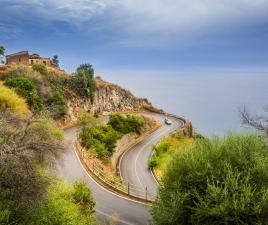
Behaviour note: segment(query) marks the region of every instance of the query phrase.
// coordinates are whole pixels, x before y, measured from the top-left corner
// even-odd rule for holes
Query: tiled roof
[[[22,51],[8,55],[5,56],[7,57],[15,56],[24,55],[29,55],[28,51]]]

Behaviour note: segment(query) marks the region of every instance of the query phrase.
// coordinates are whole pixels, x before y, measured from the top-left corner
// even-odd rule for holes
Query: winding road
[[[120,196],[107,190],[95,182],[86,171],[79,160],[74,150],[72,142],[76,137],[77,127],[74,127],[65,129],[65,146],[66,152],[56,163],[56,167],[57,175],[71,183],[77,180],[82,180],[86,182],[92,191],[93,196],[96,202],[96,216],[105,224],[110,224],[110,220],[117,221],[117,224],[128,225],[147,225],[150,219],[149,208],[148,206]],[[154,117],[162,123],[162,125],[159,129],[148,136],[141,142],[132,148],[123,155],[120,161],[120,173],[124,182],[129,183],[139,189],[143,189],[147,187],[152,199],[156,195],[157,183],[152,175],[150,170],[147,169],[147,162],[152,153],[152,145],[157,143],[165,136],[171,132],[181,127],[183,123],[179,119],[169,118],[173,123],[169,126],[164,124],[164,116],[159,114],[149,113],[148,114]]]

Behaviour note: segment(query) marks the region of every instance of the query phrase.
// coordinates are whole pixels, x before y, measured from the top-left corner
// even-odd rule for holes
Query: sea
[[[239,110],[245,108],[254,116],[260,116],[264,115],[268,116],[268,112],[264,110],[268,105],[268,70],[254,69],[221,69],[199,70],[194,70],[173,71],[169,72],[155,71],[119,70],[106,70],[101,72],[101,77],[105,80],[115,83],[129,90],[136,96],[146,98],[155,106],[163,109],[167,112],[183,116],[191,120],[194,128],[200,133],[207,136],[223,136],[229,132],[251,132],[241,121]]]

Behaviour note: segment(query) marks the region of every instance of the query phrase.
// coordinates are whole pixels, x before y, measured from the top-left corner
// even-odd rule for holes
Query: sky
[[[59,55],[61,67],[70,72],[74,71],[81,63],[92,63],[97,72],[113,70],[139,71],[137,70],[172,71],[181,70],[189,68],[267,68],[268,56],[268,0],[74,0],[0,0],[0,44],[5,46],[7,54],[22,50],[28,50],[32,53],[38,53],[45,56]]]

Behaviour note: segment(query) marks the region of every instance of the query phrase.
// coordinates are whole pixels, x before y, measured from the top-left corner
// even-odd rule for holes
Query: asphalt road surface
[[[56,167],[57,175],[71,183],[78,180],[85,181],[91,189],[94,199],[96,202],[96,212],[97,218],[101,220],[105,224],[110,224],[110,221],[116,220],[118,225],[144,225],[148,224],[150,220],[149,207],[143,204],[123,198],[107,190],[95,182],[88,174],[83,167],[75,153],[72,143],[76,136],[77,127],[73,127],[65,130],[65,153],[61,158],[57,160]],[[128,182],[138,186],[140,188],[148,187],[155,195],[157,187],[157,184],[149,170],[147,170],[147,162],[152,152],[152,145],[160,140],[172,131],[182,126],[182,123],[178,120],[170,118],[173,123],[169,126],[164,124],[164,116],[156,114],[149,114],[155,117],[163,123],[162,127],[147,137],[139,144],[128,151],[122,158],[120,168],[121,174],[124,182]]]
[[[158,143],[163,137],[180,128],[184,124],[178,119],[168,117],[168,119],[172,121],[172,125],[166,125],[164,122],[165,116],[163,115],[149,113],[149,115],[154,117],[162,123],[162,126],[156,131],[146,138],[140,143],[125,153],[122,157],[119,166],[120,173],[123,180],[125,184],[130,185],[130,189],[134,194],[144,198],[145,191],[147,186],[147,195],[148,199],[152,200],[155,198],[158,184],[151,172],[147,167],[147,163],[152,154],[153,150],[153,145]]]

